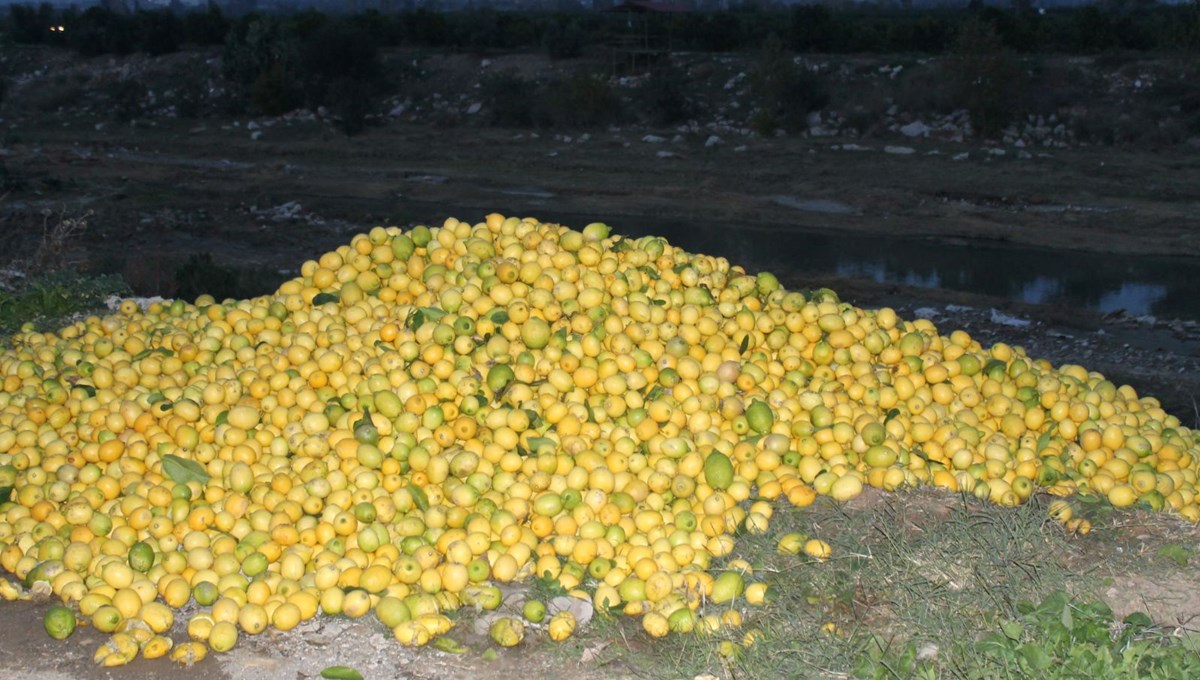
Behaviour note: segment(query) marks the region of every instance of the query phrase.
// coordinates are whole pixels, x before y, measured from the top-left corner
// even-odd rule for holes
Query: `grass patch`
[[[91,277],[68,271],[61,271],[35,277],[21,282],[11,291],[0,290],[0,338],[7,338],[29,323],[36,329],[45,330],[61,324],[66,319],[76,315],[94,312],[105,308],[105,301],[112,296],[126,297],[132,294],[121,277],[110,275]]]
[[[568,664],[589,657],[592,667],[626,670],[639,677],[690,678],[707,675],[725,678],[805,677],[904,678],[1090,678],[1195,677],[1200,666],[1199,639],[1153,625],[1145,614],[1137,613],[1120,618],[1091,594],[1100,585],[1094,576],[1079,574],[1069,566],[1080,549],[1058,523],[1048,518],[1043,500],[1010,509],[930,489],[894,494],[868,493],[845,506],[821,498],[813,507],[798,510],[778,503],[766,534],[742,534],[733,553],[714,565],[715,570],[751,565],[747,580],[767,583],[769,598],[763,607],[705,605],[700,613],[721,614],[735,608],[744,624],[709,634],[673,634],[662,640],[651,640],[634,617],[597,615],[589,629],[560,649]],[[781,536],[795,532],[830,543],[832,557],[823,563],[804,555],[780,554],[776,549]]]

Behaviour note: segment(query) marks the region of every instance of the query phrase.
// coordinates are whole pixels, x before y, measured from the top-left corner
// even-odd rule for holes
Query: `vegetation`
[[[674,49],[715,52],[758,49],[771,33],[779,33],[787,47],[798,52],[847,53],[944,53],[954,49],[955,37],[966,22],[981,21],[994,26],[1005,48],[1021,53],[1095,53],[1114,50],[1155,51],[1200,51],[1200,7],[1197,3],[1165,4],[1141,0],[1036,11],[1030,2],[1018,2],[1006,9],[975,2],[967,9],[944,8],[910,11],[867,6],[836,9],[817,4],[786,7],[748,3],[730,10],[645,15],[647,34],[669,35]],[[626,16],[597,12],[506,11],[484,8],[441,13],[421,8],[385,14],[373,9],[345,18],[370,35],[377,47],[413,46],[483,52],[495,50],[543,49],[556,58],[571,58],[626,32]],[[228,17],[214,4],[177,14],[167,10],[145,10],[122,15],[100,7],[58,9],[45,2],[40,5],[11,5],[5,23],[6,34],[16,43],[69,45],[85,54],[144,52],[155,54],[173,51],[186,44],[209,45],[222,43],[229,31],[261,19],[259,14]],[[329,19],[314,9],[286,15],[286,24],[301,33]],[[49,28],[60,24],[66,29],[60,33]]]

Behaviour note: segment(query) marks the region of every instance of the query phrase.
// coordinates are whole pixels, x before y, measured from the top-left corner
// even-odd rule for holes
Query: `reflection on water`
[[[659,235],[689,251],[723,256],[751,271],[767,270],[796,281],[806,275],[860,277],[921,287],[936,287],[1003,297],[1035,304],[1069,304],[1105,313],[1123,310],[1132,315],[1152,314],[1165,317],[1200,318],[1200,295],[1195,294],[1200,277],[1200,259],[1110,255],[992,245],[968,245],[894,237],[818,232],[802,232],[702,225],[655,220],[613,225],[615,230],[628,236]]]

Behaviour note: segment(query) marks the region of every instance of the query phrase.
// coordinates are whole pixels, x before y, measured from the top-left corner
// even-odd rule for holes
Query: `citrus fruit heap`
[[[54,333],[18,333],[0,359],[0,564],[30,588],[41,583],[111,639],[95,655],[107,666],[165,653],[188,664],[269,628],[287,630],[318,614],[375,615],[403,644],[423,645],[452,628],[445,612],[461,605],[495,610],[502,600],[497,583],[547,576],[600,609],[640,616],[649,634],[711,630],[740,621],[734,602],[763,600],[765,591],[742,560],[728,560],[736,532],[765,533],[779,498],[804,507],[821,495],[848,501],[869,485],[888,490],[925,485],[965,491],[1004,505],[1020,504],[1038,489],[1064,496],[1079,492],[1175,512],[1196,522],[1197,435],[1149,399],[1076,365],[1054,367],[1003,343],[984,348],[962,330],[943,335],[928,320],[902,321],[892,309],[864,310],[838,300],[831,291],[789,292],[768,272],[752,276],[723,258],[687,253],[658,238],[623,239],[598,222],[581,230],[491,214],[478,225],[449,219],[440,228],[377,228],[305,265],[273,295],[238,301],[123,303],[118,315],[80,320]],[[823,541],[791,533],[780,540],[779,550],[825,560],[831,551]],[[491,634],[501,646],[521,643],[525,625],[512,616],[497,620]],[[548,636],[560,640],[575,631],[574,618],[549,618]],[[52,635],[67,635],[71,626],[56,609]],[[3,580],[0,595],[21,597],[23,588]],[[175,615],[185,606],[195,613],[175,627]]]

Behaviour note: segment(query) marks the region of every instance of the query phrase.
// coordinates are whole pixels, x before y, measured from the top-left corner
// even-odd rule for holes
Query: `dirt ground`
[[[843,151],[839,139],[731,139],[708,147],[704,136],[688,135],[666,146],[642,142],[649,130],[611,129],[567,137],[516,130],[389,125],[349,139],[320,122],[247,126],[248,120],[164,121],[126,125],[82,123],[48,116],[14,125],[0,152],[8,175],[22,179],[1,204],[10,243],[57,215],[86,216],[89,225],[71,255],[81,265],[123,272],[136,287],[161,286],[190,254],[207,252],[219,263],[289,276],[304,262],[376,224],[435,222],[449,216],[474,220],[494,211],[569,223],[602,220],[618,228],[652,217],[747,229],[748,238],[789,238],[788,227],[947,240],[986,241],[1111,254],[1115,267],[1127,253],[1200,257],[1200,157],[1194,150],[1064,149],[1026,159],[940,142],[908,143],[913,153],[888,153],[881,142],[866,151]],[[1056,362],[1081,363],[1161,398],[1187,425],[1198,423],[1193,395],[1200,394],[1200,338],[1194,326],[1103,316],[1071,309],[1015,305],[1005,300],[847,279],[813,279],[792,273],[809,285],[829,285],[858,305],[894,305],[904,316],[926,316],[949,328],[962,326],[984,341],[1009,341]],[[638,670],[620,662],[584,661],[545,646],[484,660],[474,651],[464,658],[430,650],[406,651],[387,637],[380,626],[333,618],[281,635],[255,638],[224,657],[213,656],[187,672],[195,678],[314,678],[327,665],[343,663],[379,678],[634,677]],[[1103,594],[1118,612],[1149,609],[1165,625],[1185,625],[1200,613],[1195,567],[1175,567],[1154,556],[1153,546],[1175,541],[1196,545],[1196,531],[1173,520],[1142,521],[1139,516],[1098,529],[1076,558],[1079,570],[1092,570],[1109,587]],[[0,611],[0,669],[13,678],[179,678],[180,668],[166,661],[139,662],[125,669],[99,670],[90,661],[100,635],[85,629],[65,644],[51,641],[37,625],[45,603],[5,603]]]

